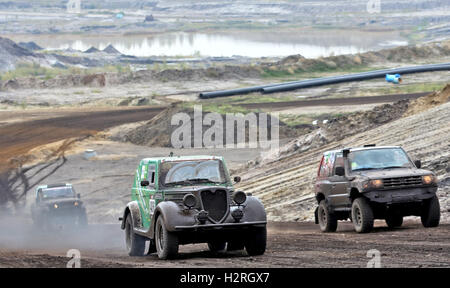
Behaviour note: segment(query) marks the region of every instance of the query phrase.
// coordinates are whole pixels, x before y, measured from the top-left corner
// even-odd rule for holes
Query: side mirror
[[[414,162],[415,166],[419,169],[421,168],[421,160],[415,160]]]
[[[81,194],[79,193],[75,196],[79,199],[81,198]]]
[[[338,176],[345,176],[345,171],[344,167],[340,166],[339,166],[335,168],[335,174]]]
[[[235,176],[234,178],[234,182],[237,183],[239,183],[241,181],[241,177],[239,176]]]
[[[141,187],[146,187],[150,185],[149,181],[147,180],[142,180],[140,184],[141,184]]]

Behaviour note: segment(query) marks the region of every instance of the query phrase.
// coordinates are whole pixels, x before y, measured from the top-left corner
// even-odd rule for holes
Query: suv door
[[[336,175],[336,167],[344,167],[344,160],[342,152],[339,152],[334,155],[333,167],[329,179],[331,184],[330,197],[332,205],[337,208],[341,208],[349,205],[350,203],[347,191],[348,182],[345,176]]]
[[[327,200],[330,194],[331,186],[331,184],[328,178],[329,174],[329,159],[331,152],[327,152],[323,154],[319,167],[316,184],[315,191],[316,189],[316,194],[321,193],[324,195]]]
[[[148,228],[150,224],[152,218],[156,207],[161,198],[156,196],[158,195],[157,191],[156,178],[157,180],[156,173],[156,164],[154,163],[148,163],[147,170],[147,176],[146,180],[150,181],[149,182],[149,186],[146,187],[146,192],[148,196],[148,205],[149,209],[148,218],[148,226],[144,226]]]

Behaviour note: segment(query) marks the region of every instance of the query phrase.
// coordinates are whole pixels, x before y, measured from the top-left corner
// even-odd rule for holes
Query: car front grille
[[[219,222],[223,219],[226,214],[228,210],[228,200],[229,196],[226,190],[219,189],[217,190],[207,190],[201,191],[200,195],[204,210],[207,211],[210,218],[217,222]]]
[[[384,187],[387,188],[406,187],[422,185],[422,177],[420,176],[408,176],[410,177],[405,177],[389,178],[383,179]]]

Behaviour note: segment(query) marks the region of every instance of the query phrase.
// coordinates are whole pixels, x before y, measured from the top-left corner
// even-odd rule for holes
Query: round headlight
[[[56,210],[58,207],[58,206],[55,202],[54,207]]]
[[[186,194],[183,198],[183,204],[189,208],[190,208],[194,207],[197,203],[197,198],[192,194]]]
[[[247,196],[246,195],[243,191],[236,191],[233,195],[233,199],[235,203],[239,205],[243,204],[246,200]]]

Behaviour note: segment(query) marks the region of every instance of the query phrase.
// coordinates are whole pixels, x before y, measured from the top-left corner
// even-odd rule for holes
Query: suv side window
[[[328,177],[332,175],[335,160],[335,156],[336,154],[332,152],[328,152],[323,155],[320,168],[319,171],[319,177]]]
[[[344,167],[344,161],[343,154],[341,153],[337,153],[336,156],[336,158],[334,162],[333,173],[332,175],[336,175],[335,172],[336,167]]]

